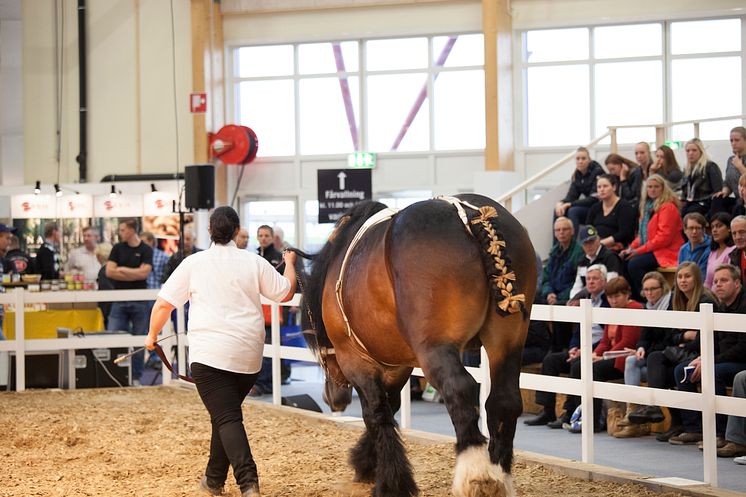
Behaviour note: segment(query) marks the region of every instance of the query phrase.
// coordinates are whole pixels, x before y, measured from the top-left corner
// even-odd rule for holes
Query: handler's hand
[[[297,256],[298,255],[294,252],[287,250],[283,252],[283,259],[286,265],[294,267],[296,262]]]
[[[156,341],[156,339],[152,338],[149,336],[147,336],[144,345],[147,349],[151,351],[155,349]]]

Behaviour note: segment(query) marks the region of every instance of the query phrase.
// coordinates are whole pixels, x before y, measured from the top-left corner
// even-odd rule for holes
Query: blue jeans
[[[627,385],[631,385],[640,386],[642,380],[646,375],[646,359],[639,360],[635,355],[630,355],[625,359],[624,382]]]
[[[581,206],[571,206],[566,210],[565,216],[570,219],[573,225],[574,231],[576,238],[579,234],[579,226],[585,224],[586,222],[587,215],[591,207]]]
[[[108,326],[108,331],[124,331],[136,335],[147,335],[149,324],[149,306],[147,301],[139,301],[137,302],[114,302],[109,315]],[[131,358],[132,370],[132,380],[140,380],[144,367],[144,352],[135,355]]]
[[[726,387],[733,384],[733,380],[737,373],[746,370],[746,363],[719,363],[714,365],[715,381],[715,391],[716,395],[726,395]],[[702,433],[701,418],[700,411],[682,410],[681,415],[683,426],[685,432]],[[677,387],[679,391],[697,392],[697,387],[699,382],[693,383],[688,382],[680,383],[684,376],[684,368],[689,364],[685,362],[677,365],[674,370],[674,375]],[[718,436],[724,435],[727,421],[727,416],[723,414],[716,414],[716,429]]]

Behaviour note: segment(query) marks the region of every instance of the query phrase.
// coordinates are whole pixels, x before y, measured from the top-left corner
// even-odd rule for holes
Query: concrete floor
[[[694,446],[676,446],[656,441],[652,436],[630,439],[616,439],[604,433],[594,434],[595,464],[657,477],[676,477],[702,481],[703,477],[703,453]],[[515,449],[574,460],[581,460],[581,436],[564,430],[554,430],[543,427],[530,427],[522,424],[527,415],[519,420],[515,441]],[[321,399],[322,374],[318,366],[297,362],[293,367],[290,385],[282,385],[282,396],[309,394],[326,414],[331,412]],[[412,401],[412,429],[452,436],[456,436],[443,404],[421,401]],[[746,466],[737,465],[730,459],[718,459],[718,483],[721,488],[746,493]],[[361,408],[358,398],[354,394],[353,402],[344,413],[345,416],[361,417]],[[271,395],[266,395],[255,400],[272,402]]]

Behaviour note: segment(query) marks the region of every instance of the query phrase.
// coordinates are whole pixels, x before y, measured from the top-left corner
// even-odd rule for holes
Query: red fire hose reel
[[[218,159],[225,164],[237,165],[248,164],[254,160],[257,154],[258,148],[258,139],[256,133],[249,127],[238,125],[226,125],[210,137],[210,149],[213,157]]]

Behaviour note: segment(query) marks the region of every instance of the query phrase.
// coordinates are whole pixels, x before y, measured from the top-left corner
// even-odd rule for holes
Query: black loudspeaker
[[[185,167],[185,207],[195,209],[212,209],[215,204],[215,169],[213,165],[208,164],[202,165],[190,165]]]
[[[281,398],[281,404],[283,405],[322,413],[323,412],[319,405],[315,402],[313,398],[306,394],[301,394],[299,395],[289,396]]]
[[[83,349],[75,351],[75,378],[76,388],[96,388],[126,386],[130,386],[130,370],[128,361],[118,364],[113,362],[116,358],[129,352],[129,348],[107,348],[105,349]]]
[[[61,365],[62,357],[61,353],[45,352],[27,352],[25,356],[25,388],[62,388],[61,373],[62,363]],[[16,357],[14,353],[10,358],[9,364],[10,370],[8,386],[10,390],[16,390]]]

